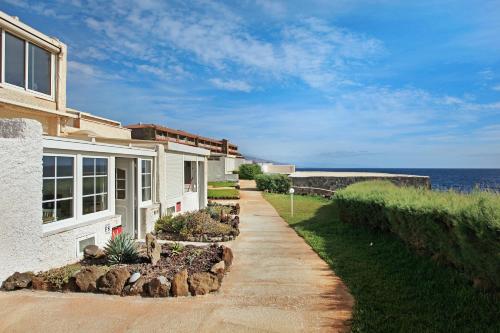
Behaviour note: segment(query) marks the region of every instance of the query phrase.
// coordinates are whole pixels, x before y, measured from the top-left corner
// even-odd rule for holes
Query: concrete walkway
[[[333,274],[329,268],[310,248],[277,214],[273,207],[264,200],[260,193],[249,188],[251,182],[242,182],[241,201],[241,235],[231,245],[235,254],[232,270],[228,274],[219,293],[195,297],[155,299],[72,293],[63,294],[57,293],[22,291],[8,293],[0,291],[0,332],[199,332],[335,332],[348,330],[353,300],[343,283]]]

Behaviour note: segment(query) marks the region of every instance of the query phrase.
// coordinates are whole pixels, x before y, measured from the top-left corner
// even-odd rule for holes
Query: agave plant
[[[137,261],[139,255],[136,243],[130,235],[126,233],[122,233],[109,240],[104,250],[105,250],[107,257],[108,263],[113,265],[116,264],[131,263]]]

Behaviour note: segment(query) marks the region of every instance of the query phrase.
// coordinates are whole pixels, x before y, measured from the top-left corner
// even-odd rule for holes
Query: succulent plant
[[[105,250],[107,257],[108,263],[113,265],[115,264],[132,263],[137,261],[139,255],[138,251],[137,246],[134,240],[128,233],[122,233],[109,240],[104,250]]]

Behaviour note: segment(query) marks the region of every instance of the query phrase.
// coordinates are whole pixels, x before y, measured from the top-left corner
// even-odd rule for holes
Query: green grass
[[[211,199],[239,199],[239,191],[236,189],[208,189],[208,198]]]
[[[264,197],[273,205],[280,214],[332,268],[335,272],[347,285],[356,301],[353,315],[352,332],[500,332],[500,301],[493,296],[479,291],[471,287],[467,279],[451,268],[440,266],[427,257],[415,255],[401,240],[391,234],[377,232],[367,228],[339,222],[337,207],[333,201],[317,197],[296,196],[294,204],[294,218],[290,216],[289,195],[263,193]]]
[[[216,181],[212,182],[208,182],[208,186],[210,186],[215,188],[226,187],[234,187],[236,186],[236,182],[230,181]]]

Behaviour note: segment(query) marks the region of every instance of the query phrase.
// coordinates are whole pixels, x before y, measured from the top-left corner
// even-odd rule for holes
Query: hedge
[[[262,174],[255,177],[257,189],[261,191],[265,191],[273,193],[288,193],[291,186],[291,182],[287,175],[275,174]]]
[[[392,232],[420,253],[432,256],[438,262],[452,266],[461,271],[480,288],[500,291],[500,195],[490,192],[474,192],[466,195],[454,192],[440,192],[408,187],[398,187],[389,182],[379,181],[371,181],[354,184],[337,192],[336,199],[341,220],[345,222],[365,225],[373,228]]]
[[[260,165],[256,164],[241,164],[238,169],[239,179],[251,180],[255,179],[255,175],[262,174],[262,171]]]

